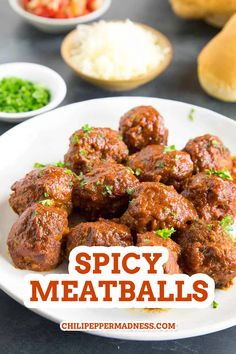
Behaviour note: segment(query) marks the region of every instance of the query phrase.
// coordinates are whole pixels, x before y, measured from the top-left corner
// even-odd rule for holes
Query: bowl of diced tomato
[[[35,27],[43,31],[53,33],[65,32],[74,28],[77,24],[86,23],[97,19],[103,15],[107,11],[111,4],[111,0],[9,0],[12,9],[26,21]]]

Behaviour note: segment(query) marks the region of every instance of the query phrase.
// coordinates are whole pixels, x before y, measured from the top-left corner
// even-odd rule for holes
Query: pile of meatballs
[[[168,147],[168,130],[165,126],[164,119],[156,109],[150,106],[140,106],[132,109],[122,116],[120,120],[119,132],[108,128],[95,128],[86,124],[71,136],[69,149],[64,158],[64,162],[52,165],[39,165],[20,180],[13,184],[9,202],[11,207],[20,216],[9,232],[7,244],[12,259],[16,267],[36,271],[48,271],[57,267],[64,258],[68,259],[71,250],[78,246],[165,246],[169,252],[169,259],[163,268],[166,274],[184,273],[191,275],[197,273],[206,273],[214,279],[217,288],[224,288],[230,286],[236,274],[236,246],[226,230],[236,217],[236,186],[231,177],[233,166],[232,159],[229,151],[218,137],[208,134],[189,140],[183,150],[176,150],[174,145]],[[71,226],[71,221],[75,215],[80,217],[78,222]]]

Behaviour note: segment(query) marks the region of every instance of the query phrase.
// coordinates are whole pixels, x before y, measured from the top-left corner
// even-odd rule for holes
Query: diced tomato
[[[89,13],[93,11],[99,7],[103,0],[58,0],[56,4],[56,9],[55,6],[55,1],[49,0],[45,5],[45,1],[39,0],[36,4],[31,1],[33,0],[22,0],[23,5],[26,10],[36,15],[49,18],[69,18],[82,16]]]

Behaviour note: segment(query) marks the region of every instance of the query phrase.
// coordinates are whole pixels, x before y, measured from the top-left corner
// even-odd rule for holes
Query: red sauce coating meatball
[[[188,142],[183,150],[189,153],[194,164],[194,173],[203,172],[207,169],[224,170],[231,170],[232,166],[232,162],[230,154],[229,149],[225,147],[223,143],[217,136],[206,134],[207,135],[200,136],[188,141]]]
[[[120,163],[124,162],[128,156],[128,148],[122,140],[122,138],[119,133],[109,128],[92,128],[84,127],[77,131],[71,136],[69,149],[64,158],[66,165],[73,171],[78,174],[81,172],[85,173],[90,171],[92,168],[94,163],[98,162],[99,160],[103,161],[106,160],[115,162]]]
[[[164,150],[164,146],[152,144],[145,147],[141,150],[129,156],[128,160],[127,161],[127,165],[132,169],[139,179],[139,180],[144,181],[146,180],[146,173],[150,171],[155,165],[157,159],[161,158],[163,155]]]
[[[7,243],[10,255],[16,267],[22,269],[26,269],[36,271],[47,271],[56,268],[62,260],[62,239],[68,231],[68,227],[67,214],[65,210],[49,206],[44,206],[40,204],[34,204],[23,212],[19,218],[12,227],[9,234]]]
[[[164,265],[164,273],[167,274],[175,274],[182,273],[178,264],[178,260],[180,255],[180,246],[170,238],[166,239],[164,239],[159,236],[154,232],[145,232],[147,233],[137,235],[137,242],[136,246],[140,247],[145,246],[161,246],[166,247],[169,253],[169,257],[168,261]]]
[[[164,184],[169,185],[173,185],[177,190],[181,190],[183,184],[185,180],[191,176],[193,171],[193,163],[189,154],[185,152],[176,150],[172,151],[165,151],[164,147],[159,145],[149,145],[140,151],[131,156],[128,160],[128,164],[135,172],[138,171],[139,179],[142,181],[159,181]]]
[[[132,229],[140,233],[159,229],[170,228],[181,229],[185,227],[186,223],[197,218],[197,214],[191,202],[186,199],[181,195],[177,193],[173,186],[166,186],[160,183],[154,182],[143,182],[137,187],[136,187],[128,208],[121,218],[121,222],[127,225]]]
[[[119,224],[111,220],[100,219],[99,221],[93,222],[83,222],[72,228],[69,233],[67,239],[67,248],[66,253],[68,258],[70,253],[76,246],[108,246],[106,247],[115,246],[123,246],[121,247],[131,246],[133,243],[131,233],[129,229],[126,225]]]
[[[69,171],[63,168],[51,166],[49,166],[42,169],[37,169],[33,170],[29,173],[22,179],[14,183],[11,188],[13,192],[10,196],[9,201],[10,205],[14,211],[18,214],[20,214],[35,202],[47,199],[52,199],[55,203],[56,206],[65,208],[69,214],[72,208],[72,192],[74,180],[73,174]]]
[[[120,125],[119,129],[130,151],[131,152],[135,152],[150,144],[167,145],[168,131],[165,127],[163,118],[157,110],[151,106],[139,106],[132,109],[125,114],[120,120]]]
[[[221,220],[227,215],[231,216],[233,220],[236,215],[236,185],[230,180],[221,178],[217,176],[208,174],[202,172],[192,177],[189,181],[186,187],[182,193],[182,195],[191,201],[195,207],[198,213],[199,217],[209,221],[212,220]]]
[[[230,286],[234,277],[236,276],[236,247],[230,237],[225,232],[218,222],[215,221],[210,224],[203,221],[195,221],[178,235],[178,242],[180,245],[182,250],[181,255],[181,263],[184,273],[191,275],[198,273],[203,273],[208,275],[214,279],[217,288],[224,288]]]
[[[74,205],[84,211],[90,216],[104,216],[120,214],[121,215],[124,210],[128,205],[129,198],[135,187],[140,183],[131,170],[124,166],[123,165],[110,162],[103,162],[95,165],[94,166],[93,170],[85,175],[80,175],[78,180],[75,185],[74,190],[73,201]]]

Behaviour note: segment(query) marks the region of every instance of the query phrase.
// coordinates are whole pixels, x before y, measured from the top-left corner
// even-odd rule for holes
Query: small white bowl
[[[15,77],[30,81],[34,83],[37,83],[42,85],[50,91],[51,97],[50,102],[45,106],[39,109],[27,112],[17,113],[10,113],[0,112],[0,120],[3,121],[14,123],[22,122],[23,121],[34,116],[44,113],[55,108],[62,102],[65,97],[67,90],[65,82],[59,74],[53,70],[47,67],[37,64],[22,62],[18,62],[14,63],[8,63],[0,65],[0,80],[5,77]]]
[[[25,20],[32,25],[37,28],[45,32],[52,33],[59,33],[66,32],[76,27],[77,24],[85,23],[96,20],[100,17],[107,11],[111,4],[111,0],[103,0],[104,2],[102,6],[89,14],[83,16],[67,19],[59,19],[47,18],[39,16],[32,14],[25,10],[21,4],[21,0],[8,0],[13,10]]]

